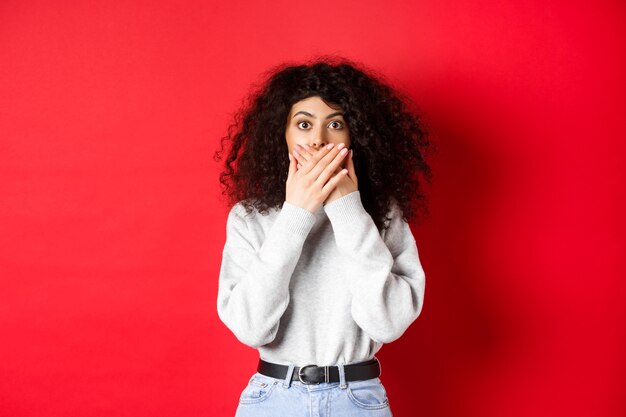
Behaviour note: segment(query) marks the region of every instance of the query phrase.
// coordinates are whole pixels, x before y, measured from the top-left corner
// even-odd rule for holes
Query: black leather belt
[[[305,384],[318,384],[324,382],[340,382],[338,366],[325,366],[307,365],[302,367],[294,367],[292,381],[299,381]],[[344,365],[345,377],[346,381],[364,380],[379,377],[381,373],[381,367],[378,359],[375,356],[373,359],[361,362],[353,363]],[[269,362],[259,359],[257,371],[262,374],[271,377],[281,379],[287,378],[286,377],[289,366]]]

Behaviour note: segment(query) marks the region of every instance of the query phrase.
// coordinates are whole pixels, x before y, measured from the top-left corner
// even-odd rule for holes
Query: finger
[[[289,162],[288,179],[290,179],[295,172],[296,170],[296,166],[295,159],[290,152],[289,155],[288,153],[290,164]]]
[[[299,151],[294,148],[293,153],[294,162],[298,167],[302,158],[300,154],[299,155]]]
[[[322,193],[325,201],[329,194],[335,189],[339,182],[340,181],[342,180],[344,176],[348,175],[348,170],[346,169],[342,169],[339,173],[333,176],[322,188]]]
[[[295,146],[293,152],[296,159],[296,162],[302,166],[310,159],[310,156],[309,159],[303,155],[304,149],[298,146]]]
[[[353,149],[351,149],[349,155],[347,163],[348,175],[352,181],[356,184],[358,184],[358,181],[355,170],[353,158]]]
[[[310,173],[315,168],[319,161],[335,149],[334,144],[330,144],[323,148],[319,151],[311,155],[308,160],[302,163],[303,173],[306,175]],[[314,178],[317,178],[322,169],[326,166],[327,163],[319,169],[313,174]],[[328,161],[332,160],[333,156],[331,156]]]
[[[319,172],[319,174],[315,180],[315,182],[322,185],[326,183],[340,165],[349,151],[345,147],[339,151],[333,150],[323,158],[316,164],[314,168],[311,172],[311,175],[314,175]]]
[[[309,146],[305,144],[304,146],[300,145],[297,145],[301,159],[300,161],[302,165],[303,165],[311,159],[314,153],[314,152]]]

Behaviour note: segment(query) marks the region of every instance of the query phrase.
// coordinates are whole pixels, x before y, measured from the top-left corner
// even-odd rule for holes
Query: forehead
[[[294,103],[291,109],[291,114],[300,110],[307,110],[315,114],[318,114],[315,112],[328,113],[336,111],[341,110],[340,106],[334,103],[330,103],[331,107],[327,104],[318,96],[312,96]]]

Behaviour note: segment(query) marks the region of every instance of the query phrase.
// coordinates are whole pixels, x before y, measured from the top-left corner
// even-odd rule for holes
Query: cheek
[[[288,128],[285,134],[285,138],[289,153],[290,152],[292,152],[294,148],[295,140]]]
[[[350,132],[346,130],[342,132],[342,136],[341,140],[344,144],[345,142],[346,147],[349,147],[351,144]]]
[[[302,133],[298,131],[298,130],[291,127],[286,128],[285,137],[286,141],[289,151],[293,151],[295,144],[302,141]]]

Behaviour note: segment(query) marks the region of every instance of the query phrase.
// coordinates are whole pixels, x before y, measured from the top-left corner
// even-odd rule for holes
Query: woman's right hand
[[[315,213],[333,190],[340,179],[348,173],[347,169],[343,169],[335,175],[334,173],[341,163],[347,152],[346,148],[342,149],[341,143],[337,146],[330,144],[316,153],[298,169],[296,164],[299,163],[292,154],[289,154],[290,163],[288,177],[286,183],[286,201],[309,211]]]

